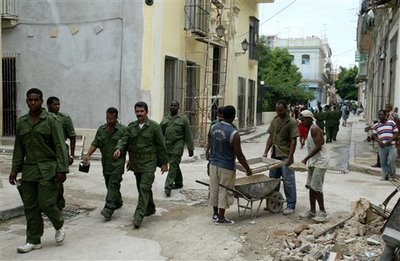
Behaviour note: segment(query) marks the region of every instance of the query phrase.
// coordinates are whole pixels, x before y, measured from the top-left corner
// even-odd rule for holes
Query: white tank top
[[[329,164],[329,156],[328,152],[325,147],[325,143],[319,152],[308,160],[308,166],[313,166],[319,168],[328,168]],[[310,128],[307,138],[306,142],[306,146],[309,153],[315,148],[315,144],[312,137],[311,132],[312,128],[314,128],[315,124],[313,124]]]

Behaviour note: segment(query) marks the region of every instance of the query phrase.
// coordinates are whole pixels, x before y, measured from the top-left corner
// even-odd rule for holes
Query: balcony
[[[2,0],[2,11],[1,15],[2,23],[2,28],[7,28],[14,27],[17,23],[18,16],[17,15],[17,0]]]
[[[363,54],[367,54],[372,46],[373,34],[372,27],[373,29],[373,23],[369,24],[367,20],[366,14],[358,17],[357,36],[357,48],[359,53]]]

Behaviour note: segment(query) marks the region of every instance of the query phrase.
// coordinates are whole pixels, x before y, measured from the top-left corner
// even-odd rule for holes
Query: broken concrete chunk
[[[306,224],[303,224],[299,226],[294,229],[294,233],[295,231],[296,235],[300,235],[301,232],[305,230],[308,230],[309,228],[310,227]]]
[[[343,241],[347,244],[355,242],[357,240],[354,238],[350,238]]]
[[[368,238],[367,240],[367,244],[372,245],[380,245],[381,244],[380,241],[376,240],[372,238]]]

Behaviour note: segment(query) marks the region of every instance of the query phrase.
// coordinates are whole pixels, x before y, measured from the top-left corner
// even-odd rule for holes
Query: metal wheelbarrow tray
[[[266,209],[273,213],[278,213],[282,210],[283,204],[285,201],[281,193],[273,190],[281,183],[281,179],[274,179],[262,174],[257,174],[250,176],[236,179],[235,186],[234,188],[225,188],[233,192],[234,196],[237,200],[238,212],[238,216],[241,217],[245,215],[248,209],[252,218],[256,218],[263,202],[266,201]],[[256,212],[253,214],[253,203],[257,202],[259,201]],[[241,204],[240,199],[244,199],[246,204]]]

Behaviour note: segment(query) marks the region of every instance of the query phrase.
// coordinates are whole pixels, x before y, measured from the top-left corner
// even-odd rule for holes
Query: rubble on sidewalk
[[[368,200],[361,199],[353,204],[353,214],[351,219],[345,216],[337,216],[337,223],[344,219],[343,226],[339,226],[334,229],[330,229],[333,224],[326,223],[322,224],[305,223],[286,233],[272,233],[273,237],[269,239],[270,244],[265,249],[268,254],[265,260],[333,260],[376,260],[383,252],[384,243],[380,236],[381,230],[384,224],[385,220],[371,211]],[[322,235],[315,237],[319,232],[325,230],[329,231]]]

